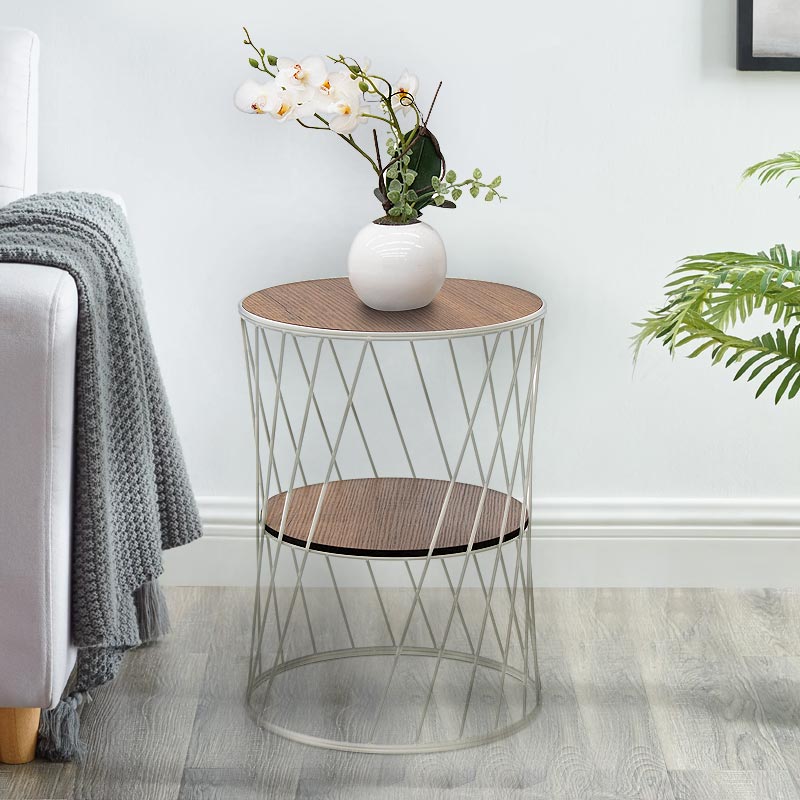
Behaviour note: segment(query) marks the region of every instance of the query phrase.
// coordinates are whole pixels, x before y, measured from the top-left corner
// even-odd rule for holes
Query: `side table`
[[[545,305],[539,297],[521,289],[483,281],[449,279],[431,306],[408,312],[377,312],[359,303],[345,277],[285,284],[257,292],[242,300],[240,311],[256,452],[256,585],[247,694],[248,709],[261,726],[294,741],[341,750],[381,753],[431,752],[468,747],[503,737],[525,726],[535,712],[540,696],[531,572],[530,520],[534,421]]]

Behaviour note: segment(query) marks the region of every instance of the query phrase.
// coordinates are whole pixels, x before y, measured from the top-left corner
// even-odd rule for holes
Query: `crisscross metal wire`
[[[386,753],[423,752],[467,747],[508,735],[528,723],[540,700],[533,597],[530,531],[534,424],[544,315],[459,340],[443,334],[448,352],[433,354],[433,342],[409,335],[404,352],[402,342],[388,343],[368,335],[348,338],[278,329],[243,318],[242,331],[256,455],[256,580],[247,692],[248,705],[259,724],[290,739],[334,749]],[[391,457],[392,469],[415,479],[444,469],[445,494],[424,556],[396,558],[320,552],[313,545],[331,482],[356,477],[382,477],[381,461]],[[335,669],[335,663],[354,664],[353,659],[378,665],[368,704],[343,729],[340,717],[297,707],[313,703],[314,687],[291,703],[283,702],[282,680],[303,681],[304,667]],[[472,469],[477,475],[479,499],[472,524],[465,527],[463,552],[443,554],[436,549],[460,476]],[[299,488],[313,483],[315,472],[322,476],[314,513],[302,545],[284,540],[292,501]],[[504,495],[494,546],[479,550],[476,544],[489,491]],[[267,511],[277,493],[284,497],[277,531],[267,530]],[[358,603],[347,599],[359,562],[365,568]],[[385,583],[379,573],[393,559],[403,566]],[[317,603],[314,592],[325,586],[335,599]],[[289,547],[291,571],[281,570],[281,553]],[[364,623],[366,612],[373,613],[378,625]],[[408,695],[408,680],[420,690]],[[472,351],[458,356],[460,345]],[[442,573],[431,570],[438,560]]]

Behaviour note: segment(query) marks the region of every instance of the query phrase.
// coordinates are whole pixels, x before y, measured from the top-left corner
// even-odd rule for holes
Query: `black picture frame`
[[[755,0],[737,0],[737,69],[743,71],[800,71],[800,57],[753,56],[753,9]],[[798,45],[800,50],[800,41]]]

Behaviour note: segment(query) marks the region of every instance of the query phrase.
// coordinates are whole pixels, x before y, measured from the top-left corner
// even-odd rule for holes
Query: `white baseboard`
[[[800,501],[785,499],[749,499],[545,498],[535,500],[533,538],[534,577],[536,585],[544,587],[662,587],[799,587],[800,579]],[[204,497],[198,499],[206,535],[196,543],[165,554],[165,585],[253,585],[255,569],[254,505],[248,498]],[[289,558],[277,578],[286,585],[294,578]],[[352,583],[361,584],[354,571]],[[346,568],[341,583],[348,583]],[[313,568],[309,580],[315,581]]]

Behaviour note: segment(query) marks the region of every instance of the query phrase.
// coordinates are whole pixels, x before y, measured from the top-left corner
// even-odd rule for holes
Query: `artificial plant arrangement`
[[[734,380],[747,376],[748,381],[758,381],[757,398],[773,385],[775,404],[785,397],[794,398],[800,390],[800,253],[780,244],[763,253],[721,252],[687,257],[671,275],[672,280],[666,286],[667,303],[637,325],[640,329],[634,340],[636,354],[645,342],[658,340],[672,352],[679,348],[691,346],[690,359],[709,351],[713,363],[736,369]],[[800,152],[788,152],[748,167],[742,178],[756,177],[762,185],[788,176],[787,186],[800,178]],[[736,336],[730,329],[750,318],[758,312],[770,321],[775,329],[749,339]]]
[[[271,79],[261,83],[251,80],[241,85],[235,96],[235,105],[242,111],[271,117],[280,121],[292,120],[307,129],[333,133],[368,162],[378,180],[375,193],[387,216],[379,221],[384,224],[414,222],[429,205],[452,209],[465,190],[475,199],[483,193],[485,201],[505,199],[497,190],[501,183],[500,175],[487,183],[477,167],[468,178],[460,181],[452,169],[447,169],[440,145],[427,125],[441,86],[440,82],[428,111],[424,116],[417,103],[418,78],[406,70],[394,84],[376,73],[368,60],[359,61],[343,55],[323,57],[313,56],[299,60],[276,57],[254,43],[245,27],[244,44],[254,52],[249,65]],[[357,141],[354,134],[361,125],[372,124],[372,142],[368,148]],[[389,129],[384,160],[379,144],[378,126]]]

